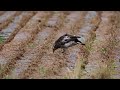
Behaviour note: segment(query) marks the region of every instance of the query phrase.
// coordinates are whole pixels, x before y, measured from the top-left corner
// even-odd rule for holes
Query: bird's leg
[[[67,48],[63,48],[62,54],[63,53],[65,53],[66,49]]]
[[[67,48],[63,48],[62,54],[63,53],[65,55],[67,55],[67,51],[66,53]]]

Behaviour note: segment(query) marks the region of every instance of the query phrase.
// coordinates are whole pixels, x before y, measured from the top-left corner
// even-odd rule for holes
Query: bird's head
[[[59,48],[58,46],[54,44],[53,47],[53,54],[55,51],[56,50]]]

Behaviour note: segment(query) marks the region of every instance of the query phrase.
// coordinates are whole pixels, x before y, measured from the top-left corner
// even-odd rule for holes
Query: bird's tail
[[[83,41],[81,37],[77,36],[77,39],[80,44],[81,42],[81,45],[86,45],[81,41]]]

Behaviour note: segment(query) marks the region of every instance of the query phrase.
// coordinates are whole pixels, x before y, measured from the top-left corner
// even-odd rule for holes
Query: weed
[[[92,73],[91,77],[94,79],[94,78],[99,79],[111,79],[111,75],[115,74],[114,68],[115,70],[116,66],[114,62],[114,60],[109,60],[109,62],[106,66],[106,64],[102,64],[102,66],[98,67],[100,68],[93,72]]]
[[[4,41],[4,37],[2,36],[0,36],[0,43],[1,45]]]
[[[71,79],[67,76],[62,77],[65,79]]]
[[[104,54],[107,53],[107,48],[101,48],[101,52]]]
[[[90,52],[92,48],[92,44],[93,44],[96,38],[96,35],[94,34],[92,34],[90,39],[87,41],[86,45],[86,49],[89,53]]]
[[[36,46],[32,43],[31,43],[27,46],[30,48],[34,48]]]
[[[86,46],[85,46],[87,51],[90,52],[91,50],[91,44],[86,44]]]
[[[94,79],[110,79],[110,71],[109,73],[107,65],[102,65],[100,68],[91,73],[91,78]]]
[[[110,61],[108,67],[107,66],[109,73],[110,71],[111,76],[112,75],[116,73],[115,71],[115,67],[116,69],[117,67],[114,61],[116,60],[108,60]]]
[[[4,79],[12,79],[12,76],[11,78],[8,74]]]
[[[2,73],[3,69],[1,65],[0,66],[0,75]]]
[[[47,69],[43,67],[39,67],[39,69],[40,75],[45,76],[47,71]]]
[[[76,64],[75,68],[73,72],[74,74],[73,73],[73,78],[80,78],[82,74],[83,70],[84,72],[85,66],[85,62],[84,58],[82,58],[76,62]]]

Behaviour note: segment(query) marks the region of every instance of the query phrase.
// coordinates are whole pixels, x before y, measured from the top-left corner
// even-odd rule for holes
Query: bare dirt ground
[[[3,79],[120,79],[120,12],[116,11],[0,11],[0,78]],[[67,32],[68,34],[82,36],[85,47],[79,44],[75,46],[68,48],[66,52],[63,54],[61,49],[56,50],[53,54],[52,47],[53,49],[53,44],[59,37]]]

